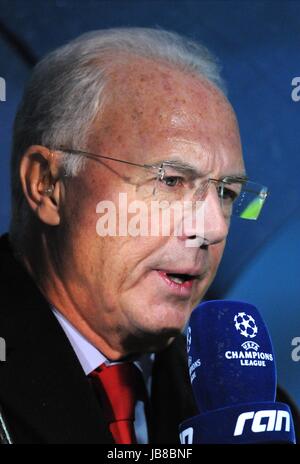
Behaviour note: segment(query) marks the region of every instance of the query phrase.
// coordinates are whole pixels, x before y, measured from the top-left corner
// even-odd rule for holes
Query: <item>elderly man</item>
[[[189,384],[182,332],[193,309],[203,297],[214,277],[222,257],[232,212],[249,219],[256,219],[265,198],[265,190],[257,185],[247,188],[238,127],[233,109],[224,95],[216,63],[206,49],[169,32],[146,29],[114,29],[89,33],[51,53],[38,64],[26,89],[15,120],[12,159],[12,217],[10,234],[1,238],[1,290],[0,335],[6,340],[6,361],[0,365],[0,402],[5,423],[3,440],[19,443],[150,443],[178,443],[178,423],[197,412]],[[139,221],[147,219],[158,233],[138,233],[138,226],[132,231],[123,223],[132,219],[136,202],[143,206]],[[105,205],[115,205],[106,211],[109,224],[119,225],[112,233],[102,223]],[[189,206],[178,215],[173,204]],[[161,233],[167,217],[170,222],[169,233]],[[154,203],[158,205],[156,217],[150,214]]]

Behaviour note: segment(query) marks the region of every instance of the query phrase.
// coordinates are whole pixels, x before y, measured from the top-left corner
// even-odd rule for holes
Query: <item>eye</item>
[[[230,189],[223,184],[224,185],[219,185],[217,189],[219,197],[223,199],[223,200],[227,200],[231,202],[232,203],[237,199],[238,195],[239,194],[235,191],[231,189]]]
[[[184,178],[179,176],[164,176],[160,181],[164,184],[169,187],[175,187],[179,186],[183,184]]]

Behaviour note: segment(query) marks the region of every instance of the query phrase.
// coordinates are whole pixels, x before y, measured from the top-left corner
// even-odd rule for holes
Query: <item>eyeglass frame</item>
[[[172,160],[168,160],[162,161],[155,165],[147,164],[143,164],[137,163],[130,161],[93,153],[82,150],[76,149],[72,149],[61,146],[56,148],[52,148],[51,153],[54,151],[59,151],[67,154],[74,155],[84,156],[93,160],[104,159],[115,161],[134,166],[150,170],[156,171],[157,175],[157,180],[162,180],[164,173],[163,166],[165,165],[174,166],[174,162]],[[248,182],[251,182],[247,176],[225,176],[221,179],[207,178],[207,185],[211,182],[222,185],[227,184],[238,183],[242,185]],[[246,189],[247,193],[254,193],[258,196],[265,201],[269,193],[268,190],[263,192],[259,191]],[[267,188],[261,184],[256,184],[263,188]],[[155,186],[152,193],[155,194]],[[230,181],[226,181],[226,179],[230,179]]]

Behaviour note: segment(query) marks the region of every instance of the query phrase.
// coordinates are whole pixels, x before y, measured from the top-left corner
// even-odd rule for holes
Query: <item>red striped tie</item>
[[[99,390],[101,395],[104,408],[105,415],[109,423],[109,427],[116,444],[132,444],[137,443],[134,428],[135,407],[137,399],[144,399],[143,395],[145,391],[145,387],[141,372],[132,362],[127,362],[108,366],[107,367],[104,363],[90,374]]]

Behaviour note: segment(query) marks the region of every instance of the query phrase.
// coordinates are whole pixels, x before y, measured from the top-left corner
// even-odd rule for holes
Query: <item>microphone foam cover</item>
[[[202,303],[196,307],[192,314],[187,332],[187,348],[190,377],[197,405],[201,413],[242,403],[274,402],[276,393],[276,373],[274,356],[272,344],[266,325],[256,307],[248,303],[237,301],[216,300]]]

